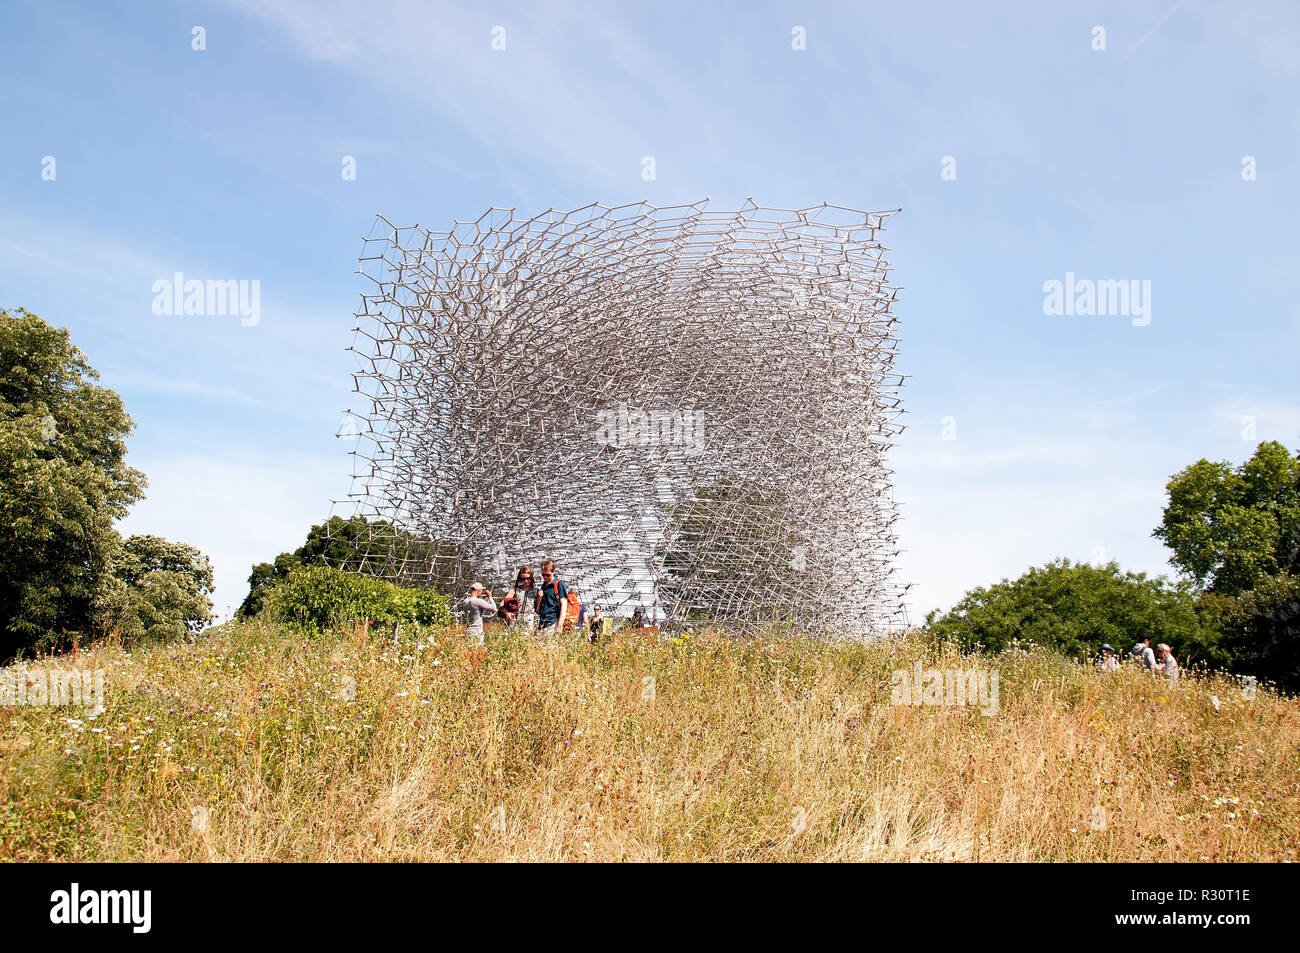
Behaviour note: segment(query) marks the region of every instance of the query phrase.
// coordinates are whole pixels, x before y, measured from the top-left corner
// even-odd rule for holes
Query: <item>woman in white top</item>
[[[1161,643],[1157,648],[1159,655],[1159,660],[1156,671],[1171,679],[1179,678],[1179,668],[1176,660],[1169,645]]]
[[[510,625],[522,627],[529,633],[535,628],[537,619],[536,608],[536,593],[533,574],[530,566],[524,566],[519,569],[514,585],[505,596],[505,602],[511,604],[511,616],[506,620]]]

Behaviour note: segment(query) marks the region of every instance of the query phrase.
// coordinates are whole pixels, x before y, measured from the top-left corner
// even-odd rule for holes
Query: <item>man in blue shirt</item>
[[[564,582],[555,578],[554,561],[548,560],[541,564],[542,579],[537,596],[537,613],[541,634],[549,636],[563,630],[566,614],[568,587]]]

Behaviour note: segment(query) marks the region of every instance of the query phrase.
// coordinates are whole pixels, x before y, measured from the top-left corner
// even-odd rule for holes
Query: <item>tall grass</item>
[[[1107,675],[1041,651],[960,657],[916,639],[868,645],[704,635],[660,642],[619,635],[605,645],[527,640],[498,630],[479,651],[445,628],[408,630],[395,641],[358,633],[305,637],[285,628],[227,623],[190,644],[96,649],[56,664],[108,670],[107,710],[93,718],[79,708],[0,708],[0,857],[19,860],[1029,860],[1033,861],[1294,860],[1300,852],[1300,704],[1261,689],[1252,700],[1227,679],[1159,681],[1136,671]],[[988,717],[973,707],[891,705],[891,674],[919,660],[927,667],[984,667],[999,672],[999,711]]]

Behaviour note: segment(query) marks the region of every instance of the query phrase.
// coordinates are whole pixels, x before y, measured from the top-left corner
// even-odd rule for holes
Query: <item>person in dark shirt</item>
[[[567,608],[568,586],[562,581],[556,578],[553,560],[547,560],[541,564],[542,582],[538,588],[537,603],[537,613],[541,635],[553,635],[563,630]]]

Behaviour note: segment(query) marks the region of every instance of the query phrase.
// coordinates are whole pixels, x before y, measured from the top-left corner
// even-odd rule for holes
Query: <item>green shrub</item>
[[[318,632],[349,624],[359,624],[368,619],[375,625],[390,625],[403,622],[427,625],[451,624],[452,616],[447,597],[432,590],[401,587],[390,582],[319,565],[292,570],[286,579],[276,584],[264,597],[264,610],[272,619]]]
[[[444,591],[452,591],[463,586],[474,571],[457,546],[419,537],[404,531],[383,520],[356,516],[345,518],[335,515],[322,523],[311,526],[303,545],[292,552],[282,552],[273,561],[255,564],[248,579],[250,590],[236,613],[238,619],[246,619],[259,615],[266,594],[298,567],[321,565],[382,578],[385,565],[420,564],[439,567],[428,584]]]
[[[1166,642],[1173,646],[1181,663],[1222,664],[1224,660],[1216,645],[1218,633],[1202,624],[1189,591],[1141,573],[1122,572],[1114,562],[1100,567],[1061,560],[1030,570],[1015,580],[1005,580],[991,587],[974,589],[948,613],[931,612],[926,621],[925,630],[941,641],[952,641],[966,652],[978,646],[996,653],[1021,642],[1054,648],[1073,658],[1094,657],[1103,641],[1112,644],[1122,656],[1140,636],[1149,635],[1153,643]]]

